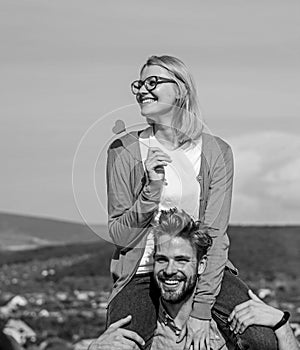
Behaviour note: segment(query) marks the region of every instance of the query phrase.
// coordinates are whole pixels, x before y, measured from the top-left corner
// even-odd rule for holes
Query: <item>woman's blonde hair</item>
[[[161,56],[150,56],[140,71],[142,72],[145,67],[153,65],[159,66],[167,70],[176,82],[180,92],[180,96],[177,102],[178,111],[177,115],[173,118],[172,127],[178,142],[181,145],[187,142],[190,143],[199,139],[202,133],[203,127],[196,87],[191,74],[183,62],[179,59],[172,56],[165,55]]]

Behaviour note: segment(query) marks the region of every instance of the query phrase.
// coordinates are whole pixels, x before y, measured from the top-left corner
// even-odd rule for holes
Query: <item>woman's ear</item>
[[[202,257],[198,264],[198,268],[197,273],[199,277],[204,271],[206,267],[207,263],[207,257],[206,255]]]
[[[181,91],[180,87],[176,84],[177,85],[173,84],[175,85],[176,93],[176,99],[179,100],[181,99],[182,95],[183,92]]]
[[[177,84],[176,89],[176,98],[178,106],[178,107],[182,107],[186,102],[187,104],[187,98],[188,92],[185,86],[180,85],[179,87]]]

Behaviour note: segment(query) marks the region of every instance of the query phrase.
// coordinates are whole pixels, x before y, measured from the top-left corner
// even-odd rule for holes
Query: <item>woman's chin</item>
[[[147,115],[151,116],[149,115],[153,114],[153,112],[151,108],[148,107],[150,106],[140,106],[141,110],[140,108],[142,116],[147,117],[149,116]]]
[[[147,110],[142,108],[141,111],[141,115],[147,119],[148,120],[156,121],[154,120],[157,118],[157,114],[152,112],[148,111]]]

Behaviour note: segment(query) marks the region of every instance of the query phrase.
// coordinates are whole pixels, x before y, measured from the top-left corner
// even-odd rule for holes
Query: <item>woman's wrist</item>
[[[287,330],[291,327],[290,326],[288,321],[285,323],[280,327],[274,331],[274,332],[277,337],[281,337],[279,336],[286,334]]]
[[[274,312],[272,312],[273,315],[272,320],[272,324],[270,324],[270,327],[273,328],[278,324],[284,315],[284,312],[280,310],[274,308],[270,309]]]
[[[275,332],[282,327],[288,322],[290,316],[289,312],[285,311],[275,310],[278,311],[279,318],[277,318],[277,323],[275,320],[274,324],[275,323],[272,327],[272,328],[274,331]]]

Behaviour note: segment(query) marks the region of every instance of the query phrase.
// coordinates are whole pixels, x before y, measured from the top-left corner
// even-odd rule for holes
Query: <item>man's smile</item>
[[[177,276],[168,277],[160,276],[159,277],[158,279],[162,286],[162,287],[165,291],[176,290],[180,285],[180,284],[185,282],[186,278]]]

